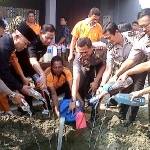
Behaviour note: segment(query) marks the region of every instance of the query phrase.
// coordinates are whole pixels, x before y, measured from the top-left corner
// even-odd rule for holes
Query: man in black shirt
[[[40,58],[45,54],[47,50],[47,46],[51,43],[55,35],[55,29],[53,25],[49,24],[44,24],[46,25],[43,25],[40,33],[36,41],[32,42],[28,47],[28,48],[20,53],[21,52],[17,53],[17,55],[18,59],[24,73],[26,77],[32,77],[35,73],[39,74],[40,78],[40,81],[38,86],[40,89],[44,89],[42,88],[46,87],[46,81],[44,72],[41,67],[38,61],[39,61]]]
[[[29,94],[28,93],[29,86],[25,86],[21,83],[18,80],[12,73],[10,69],[10,62],[9,64],[11,54],[16,50],[18,52],[22,51],[25,48],[30,44],[30,42],[34,41],[37,37],[35,33],[29,27],[24,21],[23,23],[21,23],[17,30],[11,34],[7,34],[0,38],[0,77],[8,87],[12,90],[18,90],[25,94]]]

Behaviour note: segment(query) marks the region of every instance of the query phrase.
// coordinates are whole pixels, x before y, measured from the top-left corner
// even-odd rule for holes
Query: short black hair
[[[100,16],[101,14],[100,10],[99,9],[99,8],[94,7],[90,10],[89,15],[90,18],[92,15]]]
[[[108,32],[113,35],[115,35],[116,31],[118,30],[118,26],[113,22],[112,23],[110,22],[108,23],[104,26],[103,33],[106,34],[104,33]]]
[[[147,9],[142,9],[141,12],[138,13],[137,19],[139,19],[145,16],[149,16],[150,18],[150,8],[145,8]]]
[[[60,19],[64,18],[65,21],[69,20],[66,18],[68,17],[62,17],[64,16],[60,17]]]
[[[130,23],[121,23],[123,24],[119,24],[118,27],[119,31],[122,32],[131,31],[132,29],[132,27]]]
[[[132,24],[133,26],[133,24],[137,24],[138,26],[138,22],[137,21],[133,21]]]
[[[93,47],[92,46],[92,43],[90,39],[87,37],[83,37],[85,38],[79,38],[77,41],[77,45],[78,47],[82,47],[87,46],[89,48]]]
[[[5,22],[1,19],[0,20],[0,27],[4,29],[6,28],[6,26]]]
[[[51,60],[51,68],[53,66],[56,61],[60,61],[62,64],[63,66],[63,61],[61,57],[57,55],[58,56],[54,56]]]
[[[29,16],[29,14],[34,14],[35,17],[35,15],[34,11],[30,10],[27,12],[27,16]]]
[[[41,30],[43,33],[50,32],[56,32],[56,31],[55,27],[51,24],[44,24],[41,29]]]

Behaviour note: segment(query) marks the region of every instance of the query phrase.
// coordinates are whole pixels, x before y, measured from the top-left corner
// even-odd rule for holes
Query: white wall
[[[45,23],[50,23],[54,25],[55,27],[56,25],[56,0],[46,0],[46,4],[45,2],[46,8],[45,6],[46,10],[45,13],[46,11],[45,19]]]
[[[141,9],[141,5],[139,4],[139,0],[120,0],[119,11],[119,22],[131,22],[137,19],[137,15],[138,13]]]
[[[117,23],[124,22],[131,22],[135,20],[136,20],[138,12],[141,10],[141,5],[139,4],[139,0],[101,0],[101,7],[100,5],[102,13],[107,16],[108,15],[112,16],[113,21]],[[150,3],[150,0],[146,0],[149,1]],[[140,0],[142,1],[144,0]]]

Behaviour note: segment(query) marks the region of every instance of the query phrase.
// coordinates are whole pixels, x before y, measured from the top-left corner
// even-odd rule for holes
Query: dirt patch
[[[64,131],[65,135],[63,139],[63,150],[82,150],[89,149],[89,146],[91,147],[90,149],[93,150],[94,145],[96,150],[150,150],[150,145],[149,136],[147,132],[147,128],[146,126],[148,122],[147,113],[147,107],[142,107],[139,112],[139,115],[136,122],[128,127],[124,127],[124,125],[117,116],[118,114],[114,112],[110,112],[110,111],[106,113],[106,117],[104,119],[103,116],[104,112],[102,110],[100,116],[96,123],[96,125],[93,129],[92,135],[90,139],[91,129],[89,128],[83,131],[78,132],[74,130],[69,126],[66,126]],[[58,120],[54,121],[52,118],[48,118],[41,115],[41,111],[31,118],[27,117],[12,116],[14,117],[6,116],[0,116],[0,150],[29,150],[55,150],[57,144]]]

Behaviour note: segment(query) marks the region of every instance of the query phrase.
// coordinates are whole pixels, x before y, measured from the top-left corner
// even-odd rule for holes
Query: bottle
[[[34,74],[32,77],[36,84],[42,81],[41,80],[41,79],[39,74]]]
[[[130,94],[123,93],[119,93],[114,96],[112,97],[120,104],[124,104],[132,106],[141,106],[145,105],[145,98],[144,97],[140,97],[134,98],[135,99],[131,100],[132,95]]]
[[[110,94],[106,91],[101,92],[103,93],[93,96],[90,100],[89,98],[89,102],[90,104],[94,104],[98,103],[101,98],[102,98],[102,100],[106,101],[110,98]]]
[[[93,96],[93,97],[89,99],[89,103],[92,104],[96,104],[99,100],[99,95],[97,95]]]
[[[58,52],[57,51],[57,46],[55,45],[53,45],[53,52],[52,56],[54,57],[55,55],[56,57]]]
[[[32,111],[31,113],[30,107],[27,102],[23,99],[21,99],[22,104],[21,102],[20,106],[24,112],[25,111],[28,112],[29,115],[32,116]]]
[[[118,93],[125,88],[129,87],[133,82],[132,78],[130,77],[129,77],[124,81],[119,80],[112,85],[110,86],[108,90],[110,91],[107,91],[111,94],[109,95],[114,95]]]
[[[46,108],[48,108],[47,102],[45,98],[43,98],[41,94],[32,88],[31,88],[29,93],[29,97],[30,96],[36,99],[36,100],[40,100],[41,101],[45,104]]]
[[[62,56],[63,62],[66,58],[66,46],[62,44]]]
[[[60,55],[60,58],[62,54],[62,50],[61,45],[58,45],[57,48],[57,53],[59,57]]]
[[[125,88],[129,87],[133,82],[132,78],[130,77],[129,77],[124,81],[120,81],[122,80],[117,81],[113,86],[112,84],[112,89],[116,89]]]
[[[53,56],[53,46],[49,45],[47,48],[47,56],[48,54],[47,58],[48,58],[47,62],[50,62]]]

